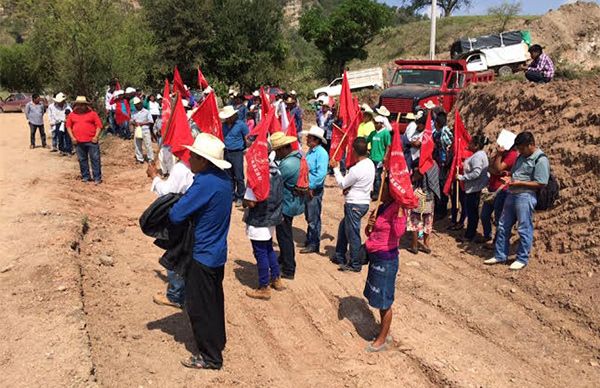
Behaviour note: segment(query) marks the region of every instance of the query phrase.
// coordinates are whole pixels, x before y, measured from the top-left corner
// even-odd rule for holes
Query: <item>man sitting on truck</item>
[[[546,83],[551,81],[554,76],[555,70],[554,64],[548,55],[544,54],[541,46],[537,44],[530,46],[529,50],[532,60],[526,71],[525,75],[528,80],[535,83]]]

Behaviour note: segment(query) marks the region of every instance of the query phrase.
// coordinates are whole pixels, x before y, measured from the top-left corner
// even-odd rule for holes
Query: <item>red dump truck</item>
[[[381,94],[379,104],[385,106],[392,114],[394,118],[399,114],[403,116],[410,112],[414,112],[418,106],[423,107],[428,101],[432,101],[436,106],[443,106],[447,113],[451,110],[461,90],[472,83],[492,82],[495,76],[493,71],[475,72],[467,70],[467,64],[465,60],[396,60],[397,68],[388,87]]]

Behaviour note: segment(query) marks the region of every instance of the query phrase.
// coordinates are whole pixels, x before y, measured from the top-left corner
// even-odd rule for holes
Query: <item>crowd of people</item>
[[[371,306],[381,312],[380,333],[365,349],[369,352],[380,352],[388,347],[401,238],[407,231],[411,237],[406,252],[430,254],[433,248],[431,241],[435,220],[446,221],[450,209],[450,230],[466,230],[457,240],[464,243],[481,243],[495,252],[484,264],[498,264],[508,261],[511,231],[516,222],[520,241],[515,261],[510,266],[510,270],[520,270],[528,264],[533,238],[533,215],[538,193],[550,180],[549,160],[537,146],[532,132],[518,133],[510,144],[488,148],[490,140],[482,134],[470,136],[448,126],[448,113],[431,101],[402,117],[404,124],[390,123],[391,113],[385,106],[360,105],[361,121],[349,146],[336,158],[339,148],[331,149],[334,132],[343,125],[334,99],[323,95],[316,100],[315,124],[304,130],[302,121],[308,117],[300,107],[296,93],[282,93],[269,98],[257,90],[249,98],[232,89],[218,116],[222,123],[222,139],[203,131],[192,118],[199,105],[214,91],[208,86],[197,96],[190,92],[182,103],[186,111],[193,144],[184,144],[182,153],[163,143],[166,123],[162,123],[162,99],[174,96],[146,95],[133,88],[121,90],[116,80],[110,83],[105,100],[108,133],[133,141],[134,155],[139,164],[148,162],[147,174],[151,179],[151,190],[160,198],[145,212],[153,215],[144,222],[163,226],[163,232],[151,234],[178,239],[163,244],[168,279],[167,291],[154,295],[155,303],[187,309],[199,353],[182,362],[186,367],[202,369],[221,369],[223,362],[222,352],[226,344],[223,287],[224,267],[227,260],[227,238],[234,206],[244,211],[243,220],[257,265],[258,285],[246,293],[251,299],[270,300],[273,291],[285,291],[285,282],[295,279],[297,265],[293,229],[294,218],[304,215],[307,224],[306,239],[299,254],[321,253],[321,217],[327,175],[344,197],[343,216],[339,222],[334,253],[329,259],[343,273],[358,273],[368,264],[368,272],[363,293]],[[64,94],[58,92],[48,110],[53,134],[52,148],[63,155],[78,154],[82,181],[103,182],[98,141],[104,126],[86,98],[79,96],[69,105]],[[287,123],[268,135],[268,193],[263,195],[246,179],[244,158],[251,146],[262,141],[254,131],[266,119],[268,109],[273,109],[278,120]],[[391,194],[391,183],[386,164],[395,134],[401,137],[406,167],[418,205],[405,209]],[[37,95],[25,110],[31,131],[31,146],[35,147],[35,133],[39,130],[46,148],[43,120],[45,109]],[[430,152],[431,164],[423,170],[421,161]],[[361,233],[365,216],[368,220],[365,231],[367,238],[363,243]],[[433,141],[433,148],[428,151],[424,145]],[[481,220],[483,235],[476,234]],[[279,251],[273,249],[276,239]]]

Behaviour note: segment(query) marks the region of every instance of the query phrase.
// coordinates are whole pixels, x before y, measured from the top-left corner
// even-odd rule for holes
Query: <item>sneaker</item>
[[[246,291],[246,295],[251,298],[263,300],[268,300],[271,298],[271,294],[270,290],[266,285],[265,287],[261,287],[257,289],[253,289],[248,291]]]
[[[281,278],[282,277],[279,277],[272,280],[270,286],[277,291],[281,291],[285,290],[286,287],[285,287]]]
[[[490,241],[491,241],[491,237],[477,236],[474,240],[475,243],[482,244],[486,243]]]
[[[153,296],[153,302],[159,305],[168,306],[176,308],[182,308],[182,304],[175,303],[169,300],[164,293],[160,292],[162,293],[158,293]]]
[[[491,258],[484,261],[484,264],[489,265],[499,264],[504,263],[504,261],[496,258],[494,257],[495,258]]]
[[[319,253],[319,249],[318,249],[314,247],[305,247],[299,251],[299,253],[304,254]]]
[[[522,262],[517,260],[518,261],[514,261],[510,266],[509,269],[514,271],[523,269],[526,265],[526,264]]]
[[[356,269],[349,265],[345,264],[339,266],[338,271],[345,272],[355,272],[357,273],[361,271],[361,268]]]
[[[282,279],[293,280],[294,280],[295,276],[294,274],[286,274],[282,273],[281,276]]]
[[[58,149],[54,148],[53,148],[49,151],[52,152],[58,152]]]

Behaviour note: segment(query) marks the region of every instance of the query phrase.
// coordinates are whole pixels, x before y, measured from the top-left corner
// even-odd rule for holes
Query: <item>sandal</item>
[[[193,369],[216,369],[211,367],[204,361],[200,355],[196,356],[193,355],[187,359],[181,360],[181,364],[185,367]]]
[[[420,245],[418,248],[418,250],[424,253],[429,254],[431,253],[431,249],[428,247],[424,245]]]
[[[381,352],[387,350],[389,344],[386,338],[386,342],[384,342],[381,346],[377,347],[374,347],[372,343],[368,345],[365,349],[366,352],[369,353],[374,353]]]
[[[416,255],[418,254],[418,248],[409,247],[408,249],[407,247],[407,251]]]

